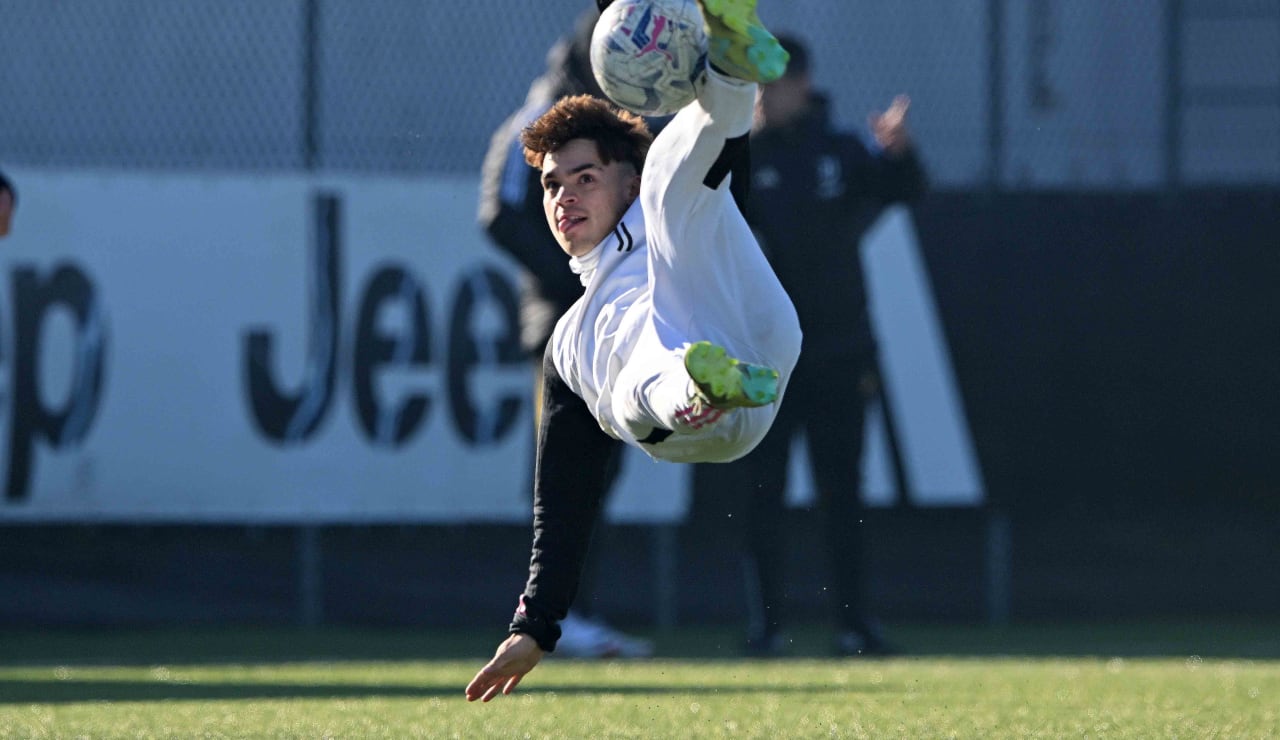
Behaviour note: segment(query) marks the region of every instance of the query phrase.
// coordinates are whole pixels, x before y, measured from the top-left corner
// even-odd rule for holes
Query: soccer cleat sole
[[[743,362],[728,356],[724,348],[706,341],[693,343],[686,352],[684,360],[687,371],[711,406],[721,409],[763,406],[775,402],[778,395],[778,372],[772,369]]]
[[[774,35],[763,26],[756,13],[756,0],[698,0],[709,39],[709,56],[712,64],[734,77],[760,83],[772,82],[784,74],[790,56],[781,46]]]

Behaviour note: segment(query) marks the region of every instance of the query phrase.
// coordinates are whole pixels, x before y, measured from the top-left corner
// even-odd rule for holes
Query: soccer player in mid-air
[[[737,157],[744,156],[758,84],[773,81],[785,71],[787,54],[756,17],[756,0],[698,0],[709,40],[708,71],[696,97],[653,139],[641,119],[588,96],[565,97],[521,133],[527,161],[540,171],[547,222],[586,290],[557,324],[544,361],[545,387],[535,469],[534,534],[529,577],[506,639],[466,688],[467,700],[488,699],[511,691],[557,642],[561,620],[574,599],[581,563],[604,491],[606,451],[612,437],[634,445],[655,459],[679,462],[725,462],[747,455],[767,433],[800,352],[801,333],[794,309],[731,196],[728,175]]]

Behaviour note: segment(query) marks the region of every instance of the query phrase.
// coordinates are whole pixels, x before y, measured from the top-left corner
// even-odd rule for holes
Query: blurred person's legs
[[[806,435],[819,511],[823,524],[828,566],[829,586],[837,631],[835,651],[844,655],[880,655],[892,652],[871,614],[867,603],[862,464],[866,407],[874,389],[873,360],[851,357],[843,360],[828,358],[810,365],[804,381],[806,390],[816,394],[804,403]],[[849,387],[850,368],[860,368],[861,383]],[[843,383],[848,392],[823,394],[821,389],[839,388]]]
[[[724,477],[735,488],[738,495],[745,495],[743,567],[747,607],[747,631],[745,649],[748,654],[765,655],[780,653],[785,647],[781,630],[785,617],[787,544],[785,495],[792,441],[802,415],[802,404],[794,404],[792,395],[783,406],[770,432],[751,454],[734,464]],[[803,378],[797,373],[796,379],[803,383]]]
[[[747,653],[765,655],[776,654],[786,647],[782,632],[786,618],[788,540],[786,528],[786,490],[792,441],[801,430],[805,431],[816,494],[816,510],[822,522],[826,562],[816,564],[832,603],[837,652],[846,655],[871,655],[891,652],[868,608],[866,596],[861,464],[867,392],[856,379],[865,363],[856,357],[807,360],[802,355],[786,400],[772,429],[761,444],[722,478],[747,494],[744,553],[744,568],[748,607]]]

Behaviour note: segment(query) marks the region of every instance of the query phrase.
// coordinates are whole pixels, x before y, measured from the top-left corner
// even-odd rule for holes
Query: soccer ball
[[[590,55],[594,77],[605,94],[616,104],[634,113],[647,116],[660,116],[672,114],[694,100],[701,82],[708,44],[700,11],[694,0],[615,0],[602,14],[594,29],[590,50]]]

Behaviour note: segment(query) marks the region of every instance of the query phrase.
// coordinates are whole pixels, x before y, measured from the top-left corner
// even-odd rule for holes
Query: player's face
[[[596,143],[587,139],[573,139],[555,152],[545,155],[542,167],[543,203],[547,222],[558,243],[572,257],[582,257],[603,240],[615,227],[639,191],[639,176],[632,165],[622,162],[602,163]]]

